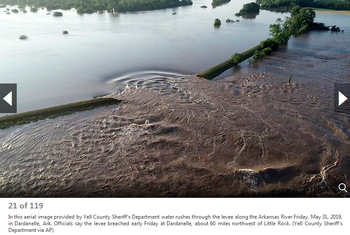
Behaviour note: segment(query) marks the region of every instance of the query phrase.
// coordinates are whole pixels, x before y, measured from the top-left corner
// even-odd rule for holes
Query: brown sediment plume
[[[0,129],[8,128],[8,127],[17,125],[21,125],[49,118],[54,118],[65,115],[71,114],[77,112],[89,110],[99,107],[103,106],[114,105],[120,103],[120,101],[112,98],[97,98],[88,100],[72,103],[46,108],[27,112],[0,117]]]
[[[125,196],[179,197],[246,196],[345,196],[337,187],[341,181],[349,185],[350,147],[349,115],[333,112],[333,81],[339,81],[346,76],[346,70],[334,72],[331,68],[349,65],[349,54],[343,53],[334,54],[314,49],[296,49],[292,51],[279,51],[257,63],[241,68],[232,77],[211,81],[193,76],[188,76],[176,81],[164,79],[164,83],[146,84],[140,87],[128,87],[123,93],[111,96],[124,101],[116,107],[106,107],[86,112],[0,131],[1,145],[0,196],[116,197]],[[293,71],[293,80],[288,85],[288,78]]]

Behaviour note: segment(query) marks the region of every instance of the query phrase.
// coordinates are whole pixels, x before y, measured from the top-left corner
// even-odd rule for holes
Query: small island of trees
[[[28,39],[28,36],[24,35],[21,35],[19,38],[19,39],[24,40]]]
[[[63,13],[61,12],[54,12],[53,16],[58,17],[63,16]]]
[[[214,25],[215,27],[219,27],[221,24],[221,23],[220,19],[216,18],[214,21]]]

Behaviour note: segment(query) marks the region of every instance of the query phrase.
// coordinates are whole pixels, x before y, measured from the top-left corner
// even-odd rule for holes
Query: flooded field
[[[343,182],[349,185],[350,159],[350,115],[333,112],[333,82],[350,82],[350,52],[345,39],[349,34],[335,34],[320,32],[313,32],[290,41],[288,46],[256,63],[244,63],[232,71],[235,75],[210,81],[193,76],[158,77],[139,83],[131,81],[124,91],[109,95],[124,101],[119,105],[103,108],[7,129],[0,131],[0,196],[72,197],[165,196],[172,197],[197,196],[347,196],[337,188],[339,183]],[[288,85],[288,77],[293,73],[292,82]]]

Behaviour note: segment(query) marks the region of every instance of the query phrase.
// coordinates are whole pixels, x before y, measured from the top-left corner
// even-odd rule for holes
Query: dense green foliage
[[[264,56],[269,55],[273,52],[271,51],[276,51],[279,47],[280,43],[276,41],[276,39],[269,38],[265,40],[260,42],[259,48],[255,51],[253,56],[253,60],[257,60],[264,57]]]
[[[175,0],[160,0],[162,1],[156,0],[107,0],[108,4],[109,7],[106,9],[113,9],[116,11],[121,12],[132,11],[151,10],[168,8],[172,8],[180,6],[192,5],[193,4],[191,0],[181,0],[183,1]]]
[[[90,14],[94,13],[94,10],[90,8],[88,8],[84,10],[84,13]]]
[[[278,49],[281,44],[286,44],[292,35],[296,36],[307,31],[311,27],[314,25],[314,19],[316,15],[312,8],[302,8],[297,5],[293,5],[291,17],[286,17],[284,21],[280,18],[277,19],[275,24],[270,24],[270,35],[274,38],[269,38],[261,42],[258,49],[254,51],[253,59],[257,60],[264,57],[266,55],[270,55],[274,51]]]
[[[289,11],[291,10],[293,6],[298,5],[302,7],[306,7],[321,8],[337,10],[350,10],[350,1],[322,1],[304,0],[261,0],[261,8],[264,9],[278,9],[282,10]]]
[[[63,16],[63,13],[61,12],[54,12],[53,16],[60,17],[58,16]]]
[[[214,26],[220,26],[221,24],[221,23],[220,19],[216,18],[214,21]]]
[[[255,51],[253,56],[253,60],[255,60],[255,61],[260,59],[264,57],[265,56],[265,52],[263,50],[259,49]]]
[[[280,18],[277,19],[275,24],[270,24],[270,34],[274,40],[280,44],[286,44],[291,36],[294,35],[296,36],[307,31],[314,23],[314,19],[316,15],[312,8],[308,7],[306,8],[302,8],[298,6],[293,6],[292,11],[291,17],[286,17],[284,21]]]
[[[68,34],[68,31],[63,31],[63,34]]]
[[[323,8],[337,10],[350,10],[350,1],[345,2],[343,1],[321,1],[319,2],[314,2],[313,6],[311,7],[319,8]]]
[[[77,13],[80,14],[84,14],[85,12],[83,8],[81,7],[80,6],[77,10]]]
[[[302,7],[308,7],[313,4],[313,0],[261,0],[261,9],[280,9],[289,10],[291,4],[296,5],[298,5]]]
[[[214,8],[218,6],[222,5],[231,1],[232,0],[212,0],[212,5]]]
[[[273,39],[271,38],[269,38],[265,40],[260,43],[260,47],[263,49],[266,48],[270,48],[274,51],[278,49],[279,47],[279,43]]]
[[[232,57],[233,62],[234,64],[238,64],[242,62],[243,61],[243,57],[242,54],[238,53],[235,53]]]
[[[272,49],[269,47],[265,48],[261,51],[266,55],[270,55],[272,53]]]
[[[307,29],[311,27],[314,21],[316,15],[312,8],[308,7],[309,8],[302,8],[299,10],[299,14],[292,14],[291,34],[296,35],[306,32]],[[295,6],[293,9],[296,8]]]
[[[272,24],[268,27],[270,27],[270,34],[273,38],[274,40],[280,44],[286,44],[292,35],[290,30],[291,24],[291,19],[290,17],[286,17],[285,21],[284,21],[280,18],[277,19],[275,24]]]
[[[312,24],[312,29],[321,30],[328,30],[326,31],[330,30],[329,26],[327,26],[323,23],[315,22]]]
[[[21,35],[19,38],[19,39],[24,40],[28,39],[28,36],[24,35]]]
[[[258,14],[260,10],[260,5],[254,2],[249,3],[245,4],[244,4],[242,8],[239,12],[234,15],[238,16],[242,16],[250,14]]]
[[[68,10],[74,8],[78,9],[81,8],[80,14],[87,13],[91,13],[95,11],[106,10],[111,11],[113,10],[117,12],[137,11],[148,10],[152,10],[170,8],[189,5],[193,4],[191,0],[0,0],[2,3],[10,5],[17,5],[22,8],[27,5],[36,7],[45,7],[49,10],[53,10],[58,9]]]
[[[334,32],[340,32],[341,31],[340,28],[335,25],[331,26],[331,29],[330,30]],[[342,31],[343,33],[343,30]]]

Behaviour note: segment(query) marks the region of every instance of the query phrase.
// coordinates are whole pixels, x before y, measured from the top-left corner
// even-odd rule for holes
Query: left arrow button
[[[3,116],[2,113],[17,113],[17,84],[13,83],[0,83],[0,117]]]
[[[3,99],[4,100],[11,106],[12,106],[12,91],[8,93]]]

